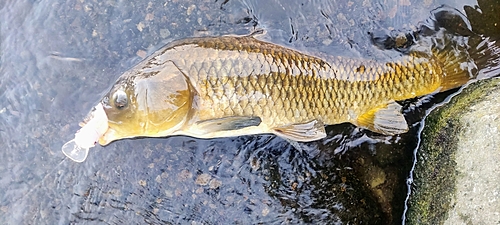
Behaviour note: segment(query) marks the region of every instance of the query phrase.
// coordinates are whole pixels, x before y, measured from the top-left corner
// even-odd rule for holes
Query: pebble
[[[209,185],[210,189],[215,189],[219,188],[222,184],[222,182],[216,179],[211,179]]]
[[[199,175],[196,180],[195,182],[196,184],[204,186],[208,184],[211,178],[211,175],[209,174],[204,173],[200,175]]]

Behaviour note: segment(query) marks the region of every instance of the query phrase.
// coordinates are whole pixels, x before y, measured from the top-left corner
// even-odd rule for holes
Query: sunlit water
[[[87,0],[67,1],[14,1],[0,2],[1,45],[0,62],[0,217],[0,224],[31,224],[108,223],[112,224],[179,223],[227,224],[290,223],[387,224],[400,222],[407,190],[405,181],[410,172],[420,119],[415,120],[411,133],[398,137],[387,137],[368,133],[347,124],[328,127],[329,134],[326,139],[303,146],[305,151],[297,151],[285,141],[272,135],[260,135],[208,140],[200,140],[188,137],[153,138],[118,141],[107,146],[92,148],[85,163],[75,163],[65,158],[60,149],[65,142],[72,139],[80,121],[120,74],[141,60],[145,56],[169,41],[185,37],[232,34],[248,34],[258,29],[266,30],[261,39],[304,51],[355,57],[390,57],[394,52],[380,50],[372,44],[368,33],[410,32],[430,16],[430,11],[444,3],[431,1],[247,1],[91,1]],[[474,1],[446,3],[459,10],[465,5],[475,5]],[[368,188],[377,177],[384,180],[378,190]]]

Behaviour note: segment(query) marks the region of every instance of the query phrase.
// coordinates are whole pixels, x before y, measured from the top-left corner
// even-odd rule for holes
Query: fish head
[[[174,65],[170,63],[172,65],[164,65],[156,70],[150,69],[146,71],[136,72],[139,75],[123,75],[105,96],[101,102],[108,118],[108,129],[99,140],[100,145],[106,145],[112,141],[126,138],[139,137],[159,137],[168,136],[181,129],[189,117],[193,99],[193,91],[186,76]]]

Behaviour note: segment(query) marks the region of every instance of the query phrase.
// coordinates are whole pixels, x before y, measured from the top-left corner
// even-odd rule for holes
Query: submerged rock
[[[414,178],[407,216],[406,224],[496,224],[500,222],[500,161],[500,110],[500,78],[473,83],[460,94],[452,99],[450,103],[432,112],[425,121],[426,125],[422,133],[421,144],[417,152],[417,160],[414,172]]]

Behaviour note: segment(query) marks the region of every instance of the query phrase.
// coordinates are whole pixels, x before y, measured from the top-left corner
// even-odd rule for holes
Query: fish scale
[[[225,137],[249,134],[272,133],[291,140],[302,141],[317,140],[327,136],[323,124],[337,124],[347,122],[382,134],[393,135],[406,132],[409,128],[397,102],[398,101],[456,88],[467,83],[477,75],[469,72],[475,64],[470,57],[447,45],[433,46],[437,42],[426,40],[421,43],[431,43],[432,46],[419,46],[391,60],[378,60],[332,56],[313,56],[292,49],[258,40],[252,36],[225,36],[182,39],[170,43],[122,75],[101,102],[107,114],[109,129],[98,142],[105,144],[118,139],[142,136],[160,137],[174,135],[188,135],[201,138]],[[495,75],[499,67],[490,64],[498,59],[498,49],[492,48],[493,60],[479,60],[484,64],[477,67],[489,65],[489,76]],[[488,54],[477,54],[486,58]],[[420,52],[422,48],[429,52]],[[478,47],[477,51],[485,50]]]

